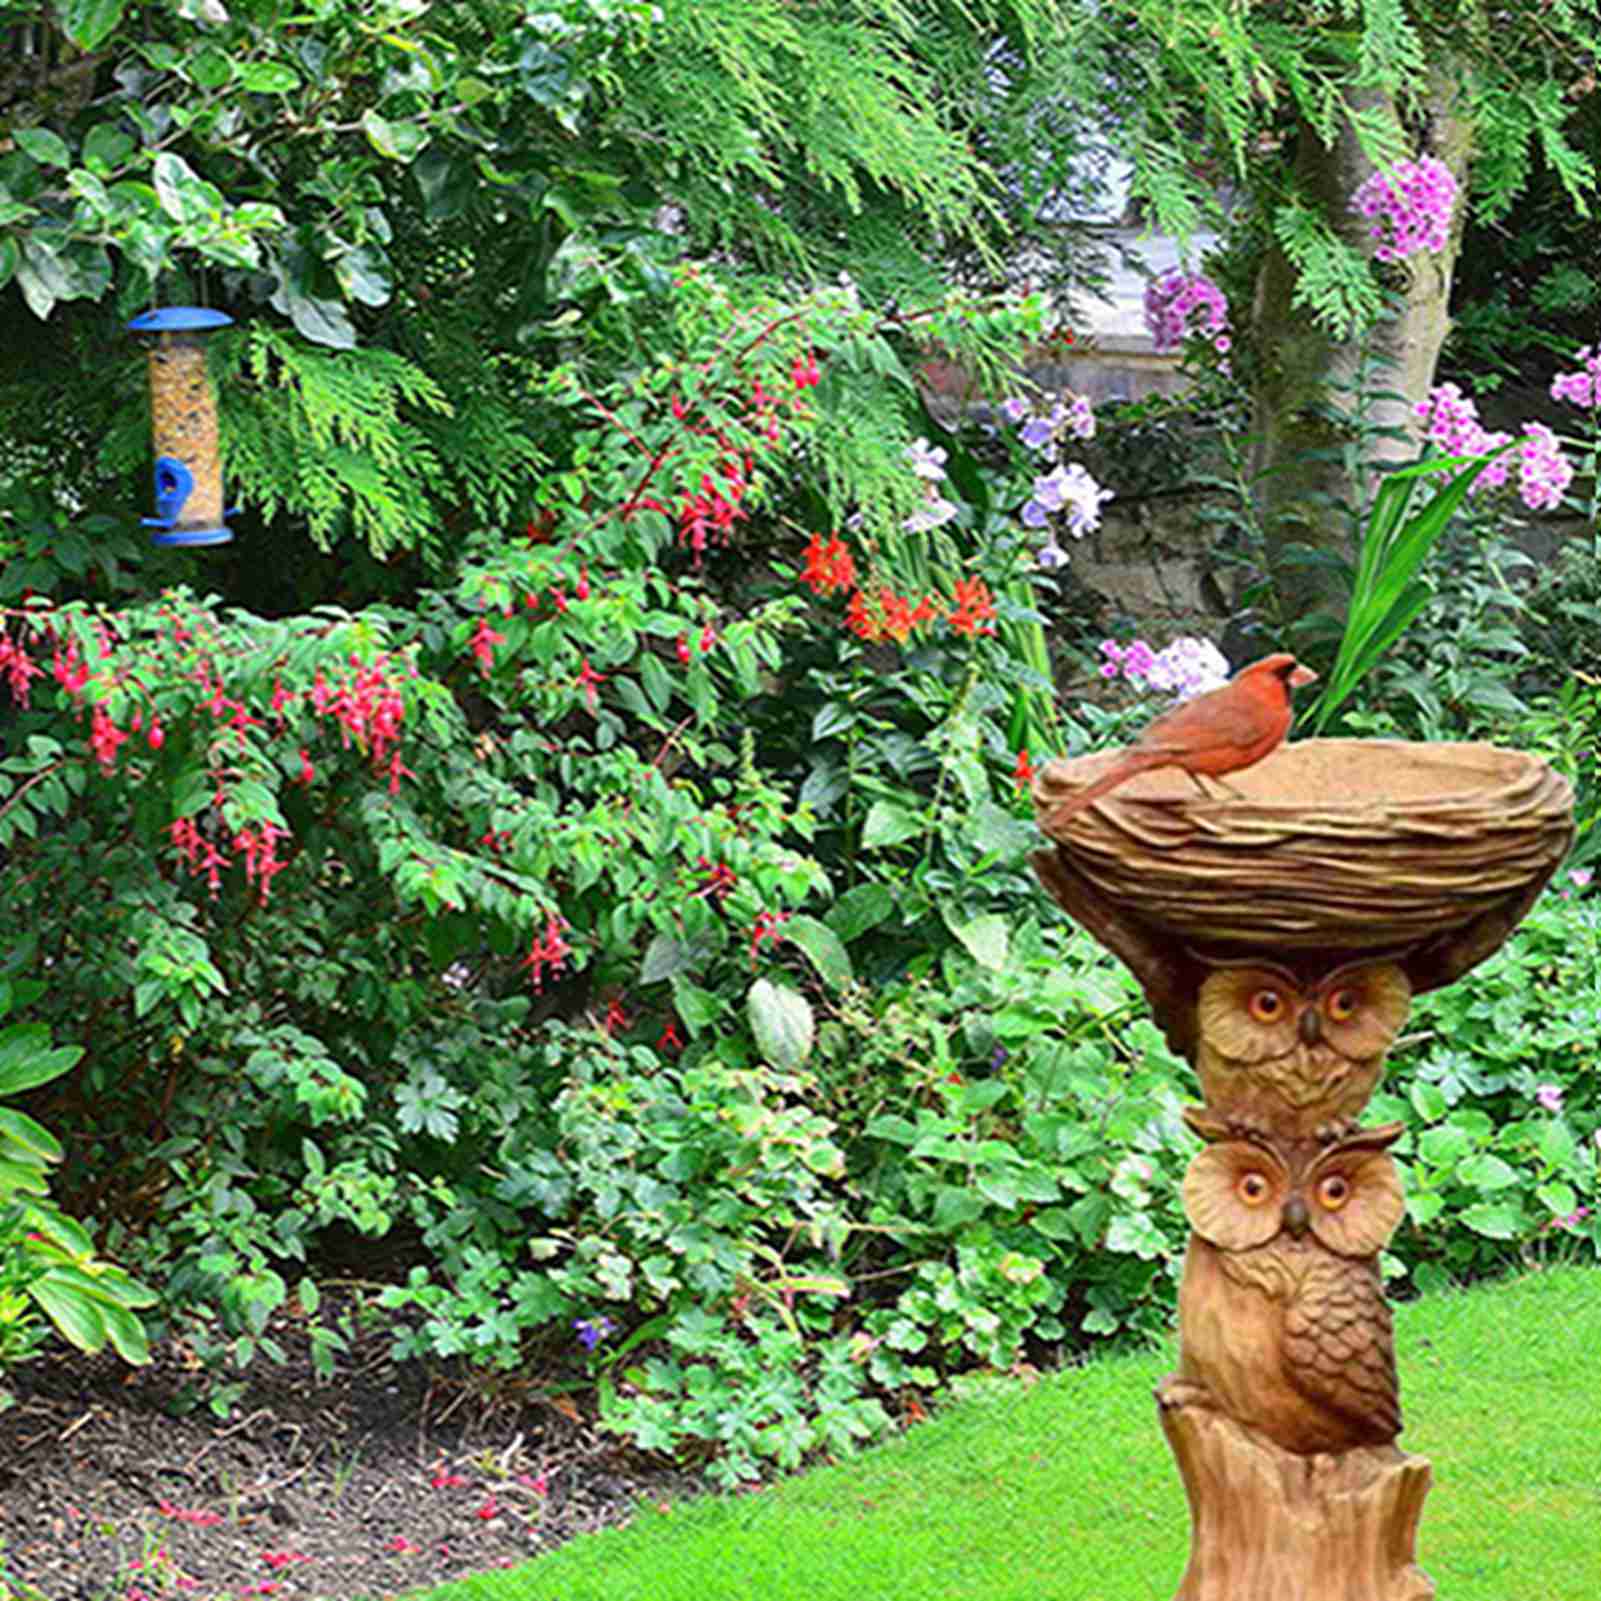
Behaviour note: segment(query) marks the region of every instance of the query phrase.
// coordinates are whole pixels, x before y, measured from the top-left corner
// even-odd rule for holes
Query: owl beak
[[[1305,1234],[1309,1225],[1309,1213],[1304,1199],[1298,1195],[1291,1195],[1285,1202],[1282,1215],[1284,1227],[1298,1239]]]
[[[1308,1006],[1300,1015],[1298,1033],[1302,1042],[1307,1045],[1315,1045],[1320,1041],[1322,1033],[1321,1026],[1321,1014],[1315,1006]]]

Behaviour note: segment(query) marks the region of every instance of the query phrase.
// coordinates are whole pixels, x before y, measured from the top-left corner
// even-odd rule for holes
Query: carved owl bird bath
[[[1193,1523],[1190,1560],[1177,1601],[1430,1601],[1435,1587],[1412,1558],[1430,1464],[1397,1448],[1401,1414],[1392,1332],[1377,1257],[1405,1211],[1398,1169],[1388,1150],[1403,1126],[1363,1129],[1357,1121],[1380,1081],[1415,994],[1453,982],[1499,948],[1554,872],[1573,839],[1569,784],[1539,759],[1487,745],[1316,739],[1283,746],[1231,776],[1232,796],[1201,796],[1181,771],[1136,771],[1109,789],[1105,777],[1130,771],[1121,751],[1047,763],[1034,782],[1036,818],[1054,844],[1031,858],[1042,883],[1067,913],[1133,970],[1172,1049],[1192,1065],[1205,1104],[1185,1114],[1205,1143],[1183,1185],[1191,1233],[1180,1294],[1180,1368],[1157,1387],[1161,1420],[1185,1484]]]

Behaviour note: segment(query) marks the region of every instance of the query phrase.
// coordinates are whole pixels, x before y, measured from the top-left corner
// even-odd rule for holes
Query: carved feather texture
[[[1375,1264],[1321,1257],[1308,1268],[1299,1293],[1286,1308],[1283,1337],[1284,1370],[1291,1384],[1309,1399],[1343,1419],[1352,1432],[1351,1444],[1384,1444],[1394,1439],[1402,1425],[1391,1316]]]

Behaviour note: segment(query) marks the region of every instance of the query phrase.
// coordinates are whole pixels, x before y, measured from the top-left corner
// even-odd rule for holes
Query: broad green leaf
[[[370,109],[363,115],[362,125],[370,142],[379,153],[387,158],[408,163],[421,152],[428,143],[427,131],[413,123],[389,121]]]
[[[663,933],[655,936],[647,948],[638,981],[645,984],[657,982],[688,970],[693,964],[694,959],[689,947],[671,935]]]
[[[299,87],[301,79],[294,69],[280,62],[269,61],[247,63],[241,67],[239,75],[240,85],[249,92],[264,93],[288,93]]]
[[[881,924],[893,914],[895,907],[894,894],[883,884],[871,883],[857,886],[840,897],[826,915],[827,925],[848,945],[862,934]]]
[[[63,1154],[61,1145],[52,1134],[29,1116],[13,1108],[0,1108],[0,1139],[12,1141],[31,1157],[49,1162],[60,1161]]]
[[[41,165],[66,168],[72,164],[70,149],[62,138],[51,130],[41,127],[15,129],[12,133],[12,138],[16,146]]]
[[[235,63],[227,53],[214,47],[207,47],[191,55],[187,64],[188,75],[194,83],[200,87],[210,89],[220,88],[231,81],[235,72]]]
[[[82,1047],[49,1048],[49,1030],[42,1025],[20,1025],[0,1031],[0,1096],[14,1095],[58,1077],[72,1068],[83,1054]]]
[[[896,845],[925,833],[926,819],[893,801],[879,800],[873,803],[864,825],[861,844],[863,850]]]
[[[63,32],[83,51],[93,51],[110,35],[122,18],[127,0],[56,0],[56,10]]]
[[[812,1048],[815,1027],[812,1009],[803,996],[789,987],[759,978],[751,987],[747,1001],[749,1019],[757,1045],[766,1059],[787,1071],[794,1071],[804,1063]]]
[[[1008,921],[1000,914],[984,914],[960,926],[952,926],[951,931],[974,958],[983,966],[998,971],[1006,967],[1009,951]]]
[[[1514,1200],[1494,1203],[1485,1203],[1468,1207],[1459,1214],[1461,1222],[1473,1231],[1489,1238],[1504,1239],[1518,1238],[1526,1229],[1527,1223],[1520,1206]]]
[[[150,1358],[147,1336],[141,1320],[125,1307],[114,1302],[102,1301],[98,1307],[112,1345],[125,1362],[135,1366],[147,1364]]]
[[[844,945],[834,931],[823,923],[809,916],[795,915],[784,925],[785,936],[807,954],[826,983],[836,988],[849,984],[854,976],[851,961]]]
[[[79,1349],[92,1354],[102,1349],[109,1336],[103,1304],[70,1281],[62,1270],[53,1270],[29,1285],[29,1293],[45,1312],[64,1338]]]
[[[681,973],[672,976],[671,983],[676,1009],[691,1036],[696,1036],[706,1027],[714,1023],[723,1011],[723,1003],[717,996],[693,983]]]

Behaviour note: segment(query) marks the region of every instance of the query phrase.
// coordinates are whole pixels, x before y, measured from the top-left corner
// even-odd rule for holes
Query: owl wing
[[[1368,1444],[1389,1443],[1402,1429],[1391,1315],[1375,1267],[1332,1258],[1313,1267],[1286,1308],[1283,1345],[1285,1374],[1292,1386],[1319,1406],[1341,1415]]]

